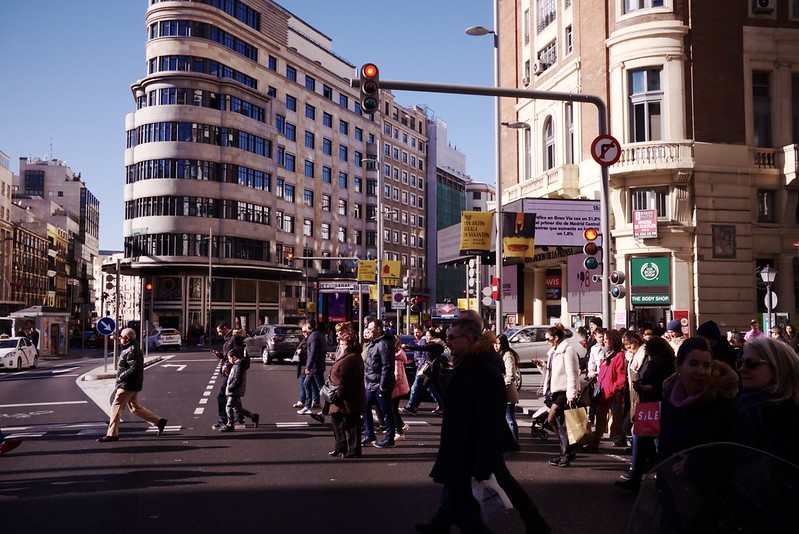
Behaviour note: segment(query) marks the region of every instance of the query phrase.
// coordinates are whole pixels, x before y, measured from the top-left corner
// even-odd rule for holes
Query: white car
[[[147,338],[147,345],[150,350],[167,349],[171,348],[175,350],[180,350],[182,345],[182,339],[178,330],[173,328],[153,328]]]
[[[552,325],[525,325],[513,327],[506,331],[510,347],[519,354],[521,367],[536,367],[529,361],[532,359],[547,360],[547,352],[551,347],[545,338],[547,331]],[[579,359],[584,358],[587,352],[585,341],[582,336],[567,329],[567,340],[575,351]]]
[[[9,337],[11,338],[0,339],[0,368],[5,369],[14,369],[19,370],[25,368],[35,368],[38,364],[38,353],[35,347],[27,338],[21,337]]]

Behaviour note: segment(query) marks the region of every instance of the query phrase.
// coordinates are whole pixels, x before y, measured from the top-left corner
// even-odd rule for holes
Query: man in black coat
[[[736,369],[736,356],[735,351],[726,338],[722,335],[718,324],[711,320],[699,325],[696,331],[697,335],[706,339],[711,349],[713,359],[721,361],[730,366],[733,370]]]
[[[220,388],[217,395],[218,411],[219,420],[211,427],[216,430],[220,430],[228,424],[227,411],[226,407],[227,401],[226,390],[230,364],[228,360],[227,355],[231,349],[238,348],[243,354],[245,349],[243,337],[234,334],[228,323],[224,321],[220,321],[216,326],[217,334],[223,337],[223,345],[221,351],[215,350],[211,351],[219,361],[220,377]],[[249,368],[249,357],[246,364]],[[237,421],[243,424],[244,420]]]
[[[313,398],[319,398],[319,392],[324,384],[324,375],[326,363],[326,340],[324,334],[317,329],[317,322],[313,319],[308,319],[306,326],[308,334],[305,340],[306,344],[306,357],[304,373],[305,377],[304,385],[305,389],[305,406],[296,412],[299,414],[311,414]]]
[[[391,396],[396,383],[395,366],[394,336],[384,332],[382,320],[375,319],[370,322],[364,337],[370,340],[367,350],[367,355],[365,365],[365,382],[367,407],[363,417],[364,421],[365,435],[362,441],[363,445],[374,442],[376,448],[394,447],[395,425],[391,403]],[[384,440],[376,441],[375,433],[371,410],[376,403],[382,412],[386,428]]]
[[[143,389],[144,373],[144,360],[142,352],[136,344],[136,335],[134,329],[126,328],[120,332],[119,339],[122,350],[119,357],[116,384],[116,391],[112,406],[112,412],[109,427],[106,435],[98,439],[99,442],[111,442],[119,440],[118,434],[122,411],[126,405],[133,414],[145,420],[158,429],[157,435],[161,435],[166,425],[167,421],[146,408],[139,402],[139,393]]]

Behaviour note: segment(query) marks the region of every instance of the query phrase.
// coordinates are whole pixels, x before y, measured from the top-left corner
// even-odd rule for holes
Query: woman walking
[[[336,324],[336,330],[340,351],[340,355],[331,368],[329,380],[337,389],[329,409],[331,415],[335,444],[334,448],[329,455],[347,458],[357,458],[361,457],[360,419],[366,408],[364,376],[364,364],[361,354],[361,347],[350,322]]]
[[[515,446],[515,450],[519,450],[519,440],[518,425],[516,419],[516,407],[519,401],[517,386],[519,371],[519,356],[515,351],[510,348],[508,339],[505,334],[501,334],[496,339],[494,343],[494,348],[503,360],[504,366],[504,379],[506,387],[508,400],[507,399],[506,420],[514,438]]]

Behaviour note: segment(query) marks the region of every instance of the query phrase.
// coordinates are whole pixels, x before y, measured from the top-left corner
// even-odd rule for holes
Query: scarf
[[[685,389],[683,381],[680,379],[675,383],[670,396],[670,403],[676,408],[681,409],[688,408],[696,404],[707,391],[706,389],[697,394],[689,395]]]

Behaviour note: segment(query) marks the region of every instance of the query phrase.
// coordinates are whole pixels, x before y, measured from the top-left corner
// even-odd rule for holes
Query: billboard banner
[[[493,231],[493,212],[482,212],[464,211],[461,215],[461,237],[460,254],[465,256],[474,255],[485,255],[489,253],[491,249],[491,239]]]
[[[506,264],[511,264],[524,263],[526,258],[532,258],[534,254],[536,213],[511,212],[503,211],[503,217],[502,221],[503,227],[503,259]]]

